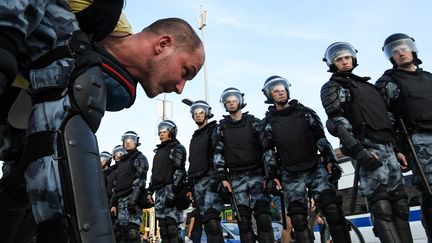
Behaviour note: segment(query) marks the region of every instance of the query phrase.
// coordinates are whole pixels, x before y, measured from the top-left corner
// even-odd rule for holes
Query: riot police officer
[[[108,184],[108,179],[112,172],[113,171],[111,167],[110,167],[112,159],[112,154],[107,151],[104,151],[100,153],[100,159],[101,167],[103,174],[103,179],[105,187],[106,189]],[[107,192],[107,197],[109,201],[110,197],[108,197],[108,189]]]
[[[255,242],[255,237],[251,223],[252,211],[257,223],[257,237],[259,242],[274,242],[273,230],[271,225],[270,202],[270,195],[264,191],[263,153],[258,134],[258,126],[261,120],[246,112],[242,114],[242,109],[247,105],[244,101],[244,94],[240,92],[237,88],[227,88],[223,92],[220,98],[220,102],[229,114],[224,116],[217,128],[215,138],[216,145],[214,153],[214,165],[220,180],[225,188],[235,196],[237,202],[240,215],[240,220],[238,224],[240,232],[240,237],[242,242]]]
[[[213,138],[212,136],[217,125],[216,121],[208,122],[208,119],[212,118],[211,108],[207,102],[202,100],[198,100],[191,104],[190,111],[193,119],[199,128],[194,133],[190,142],[189,151],[189,160],[190,164],[188,172],[188,181],[191,185],[193,191],[193,195],[197,210],[200,212],[195,215],[200,216],[205,229],[208,241],[218,243],[224,242],[220,221],[220,213],[224,207],[223,203],[216,191],[217,186],[219,182],[213,166]]]
[[[273,157],[275,147],[277,152],[277,160],[272,158],[268,161],[270,180],[275,179],[277,185],[282,180],[284,190],[288,192],[287,197],[288,211],[298,242],[313,242],[312,230],[308,228],[307,215],[307,188],[318,204],[319,208],[328,221],[333,242],[351,242],[342,207],[342,199],[336,195],[336,188],[328,181],[329,174],[340,174],[341,170],[337,167],[336,160],[332,147],[326,139],[321,121],[317,114],[311,109],[303,105],[294,99],[290,100],[289,84],[287,80],[279,76],[271,76],[265,82],[262,90],[267,99],[265,103],[274,105],[269,107],[265,117],[262,122],[263,134],[261,138],[267,157]],[[280,175],[278,180],[276,174]]]
[[[187,154],[184,146],[176,139],[177,131],[177,126],[172,120],[164,120],[159,123],[158,127],[159,137],[162,142],[156,146],[153,162],[151,181],[148,190],[148,201],[153,201],[152,195],[155,191],[155,205],[156,217],[159,223],[160,232],[161,238],[163,242],[177,243],[180,242],[178,226],[183,220],[182,210],[184,205],[184,199],[182,193],[186,193],[186,186],[185,182],[186,176],[185,163]],[[186,208],[190,205],[187,203]]]
[[[145,197],[145,190],[147,173],[149,165],[147,159],[137,148],[140,144],[139,141],[139,137],[135,131],[126,131],[121,138],[124,147],[127,153],[122,156],[117,166],[113,192],[114,194],[113,204],[111,210],[112,213],[117,216],[119,227],[120,227],[121,237],[124,242],[140,242],[140,236],[139,227],[142,221],[142,205],[140,202],[140,197]]]
[[[407,159],[403,155],[408,155],[412,162],[412,152],[408,148],[407,143],[401,133],[402,130],[400,126],[399,119],[403,120],[407,128],[423,171],[426,177],[424,183],[432,184],[432,112],[430,108],[432,105],[432,74],[419,67],[422,62],[418,57],[418,50],[413,38],[403,33],[398,33],[388,36],[384,42],[383,50],[387,58],[393,63],[393,68],[385,71],[381,78],[375,84],[384,100],[388,110],[395,119],[393,125],[397,132],[397,151],[402,152],[399,157],[402,161]],[[422,210],[422,221],[428,237],[429,241],[432,241],[432,202],[431,195],[427,195],[425,187],[422,184],[419,172],[416,167],[413,167],[413,184],[416,185],[422,194],[421,208]]]
[[[355,75],[351,72],[357,65],[357,51],[351,44],[344,42],[337,42],[330,45],[325,52],[324,60],[332,74],[330,80],[323,85],[321,91],[321,100],[328,117],[327,127],[330,133],[340,139],[344,153],[352,157],[354,166],[359,174],[360,182],[360,191],[368,200],[371,212],[374,218],[374,233],[383,242],[412,242],[412,238],[408,220],[409,209],[401,170],[393,150],[392,126],[384,103],[378,92],[372,84],[368,83],[369,78]]]

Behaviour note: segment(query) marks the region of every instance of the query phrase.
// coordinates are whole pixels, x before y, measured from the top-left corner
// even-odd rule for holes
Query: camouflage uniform
[[[171,193],[172,193],[172,191],[171,187],[167,186],[156,190],[155,193],[155,206],[156,214],[158,219],[167,219],[168,217],[174,219],[177,224],[178,225],[183,222],[183,216],[182,211],[179,210],[175,207],[165,207],[166,203],[167,195]]]
[[[80,70],[87,74],[86,78],[90,76],[101,78],[102,73],[94,66],[90,74],[87,69],[98,64],[98,59],[92,59],[89,66],[79,66],[75,59],[68,54],[52,59],[45,60],[33,65],[41,57],[57,47],[68,45],[78,29],[78,24],[74,15],[70,12],[67,1],[42,0],[36,1],[16,0],[16,1],[0,1],[0,28],[11,28],[26,36],[24,43],[19,46],[17,57],[18,71],[30,84],[29,93],[35,99],[29,119],[26,132],[27,140],[23,162],[27,164],[25,176],[27,191],[35,220],[39,224],[38,229],[51,228],[53,232],[64,235],[58,237],[68,237],[64,227],[78,222],[68,222],[64,200],[66,194],[62,190],[61,178],[59,170],[59,160],[64,154],[59,143],[61,132],[66,122],[73,118],[74,122],[82,119],[76,116],[75,101],[70,98],[70,81],[78,77],[76,71]],[[95,163],[87,163],[88,168],[82,168],[93,176],[72,172],[72,176],[82,176],[87,178],[86,183],[93,186],[87,188],[76,185],[82,191],[77,193],[88,194],[86,200],[91,203],[95,215],[90,216],[89,212],[82,212],[85,207],[77,207],[75,213],[86,222],[93,221],[89,225],[96,230],[83,231],[77,234],[83,240],[98,241],[95,237],[101,236],[100,240],[106,242],[113,241],[111,225],[109,221],[109,214],[106,208],[107,203],[103,187],[100,181],[102,177],[100,170],[96,141],[93,134],[92,138],[71,136],[66,146],[84,145],[86,151],[77,152],[85,157],[80,161],[91,160]],[[97,102],[95,109],[96,113],[103,116],[105,101]],[[83,132],[95,133],[100,121],[90,124],[91,129],[82,128]],[[77,57],[87,52],[89,44],[88,39],[83,37],[86,44],[85,51],[75,53]],[[105,87],[102,82],[98,89],[104,100]],[[77,202],[70,198],[71,208]],[[46,96],[51,91],[53,97]],[[73,189],[69,195],[76,193]],[[2,137],[5,141],[11,138]],[[85,144],[80,140],[84,138]],[[89,149],[93,153],[87,153]]]
[[[407,160],[412,164],[414,160],[412,152],[408,146],[405,136],[402,132],[398,118],[403,119],[421,166],[423,170],[428,184],[432,187],[432,128],[430,108],[431,102],[430,97],[432,90],[430,83],[432,80],[432,74],[417,67],[416,71],[412,72],[406,72],[395,68],[387,71],[384,74],[375,84],[381,94],[392,118],[393,125],[396,132],[396,151],[401,152],[407,156]],[[422,200],[421,204],[422,212],[422,222],[428,236],[429,241],[432,241],[432,199],[428,197],[422,181],[419,172],[415,166],[411,166],[413,174],[413,183],[422,194]],[[419,62],[414,53],[414,61]],[[408,88],[410,85],[412,89]]]
[[[215,190],[219,182],[215,170],[209,169],[207,173],[203,175],[204,180],[199,180],[194,183],[194,196],[200,212],[200,215],[204,215],[206,210],[210,208],[213,208],[219,212],[221,212],[224,208],[223,202],[218,194]]]
[[[216,146],[214,152],[214,157],[213,162],[219,177],[221,181],[228,181],[228,176],[224,172],[228,169],[231,186],[237,202],[241,220],[239,223],[240,235],[241,240],[247,242],[254,240],[255,237],[251,227],[251,215],[254,211],[254,216],[257,222],[258,241],[263,242],[267,242],[274,241],[273,230],[271,226],[271,221],[270,204],[271,200],[270,196],[264,189],[264,178],[263,163],[264,157],[258,135],[259,119],[247,113],[243,113],[240,121],[234,121],[230,116],[226,116],[220,123],[216,130],[215,139]]]

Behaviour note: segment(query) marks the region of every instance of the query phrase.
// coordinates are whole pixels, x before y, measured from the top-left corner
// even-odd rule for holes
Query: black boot
[[[334,203],[328,205],[324,208],[323,213],[326,218],[329,227],[329,231],[332,238],[332,242],[337,243],[342,243],[351,242],[351,240],[348,227],[342,210],[340,206]]]
[[[53,219],[47,220],[42,222],[37,225],[37,243],[71,243],[71,237],[70,232],[69,225],[65,217],[59,217]]]

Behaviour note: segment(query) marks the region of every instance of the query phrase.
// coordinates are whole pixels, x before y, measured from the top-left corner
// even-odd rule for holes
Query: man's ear
[[[162,36],[158,41],[155,50],[157,54],[159,54],[165,51],[165,50],[173,45],[173,41],[171,36]]]

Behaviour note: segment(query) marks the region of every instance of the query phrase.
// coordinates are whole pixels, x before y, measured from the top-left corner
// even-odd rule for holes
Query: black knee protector
[[[139,243],[140,241],[140,233],[138,229],[133,228],[128,228],[124,234],[124,242],[127,243]]]
[[[178,238],[179,236],[178,231],[178,227],[177,223],[174,218],[168,217],[166,219],[167,227],[168,237],[171,239]]]
[[[201,219],[202,223],[205,224],[210,220],[215,220],[220,221],[220,216],[219,212],[215,209],[214,208],[210,208],[206,210],[203,217]]]
[[[341,197],[338,196],[334,190],[325,190],[320,194],[320,198],[318,201],[318,206],[323,214],[331,225],[345,225],[345,221],[344,214],[341,207],[342,201]]]
[[[238,224],[239,229],[242,234],[247,234],[252,231],[251,216],[251,211],[249,207],[243,205],[239,205],[238,208],[239,208],[239,212],[241,216],[241,220]]]
[[[158,218],[158,222],[161,238],[165,239],[168,238],[168,231],[166,219],[162,219]]]
[[[288,213],[291,219],[292,225],[296,232],[300,232],[308,229],[307,214],[307,207],[306,205],[299,202],[293,202],[289,204],[288,209]]]
[[[370,198],[368,198],[368,201],[370,205],[374,204],[377,201],[383,200],[392,201],[392,196],[388,193],[385,185],[380,185],[378,187]]]
[[[379,200],[373,202],[375,203],[371,204],[371,209],[370,209],[374,217],[378,218],[387,222],[392,221],[392,208],[391,204],[389,200]]]
[[[207,235],[215,235],[222,234],[222,229],[220,224],[220,220],[214,219],[209,219],[204,225],[205,231]]]
[[[257,224],[257,227],[258,231],[266,232],[270,232],[272,229],[271,221],[270,206],[268,202],[260,201],[258,201],[255,206],[254,209],[254,216],[256,220]]]
[[[409,213],[408,196],[403,186],[399,186],[396,191],[391,193],[393,197],[393,201],[392,205],[394,216],[398,217],[404,220],[408,220],[409,218]]]

